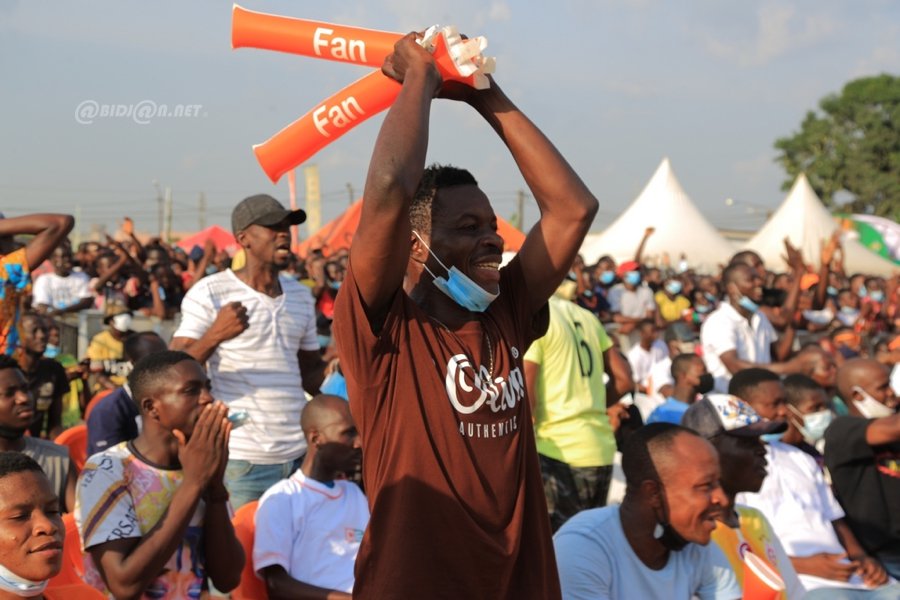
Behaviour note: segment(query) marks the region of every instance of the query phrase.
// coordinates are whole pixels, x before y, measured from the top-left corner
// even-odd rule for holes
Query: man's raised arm
[[[528,300],[533,310],[537,310],[550,297],[569,270],[598,209],[598,201],[567,162],[549,140],[511,101],[492,80],[490,89],[471,92],[466,100],[488,121],[508,147],[536,201],[541,213],[541,219],[530,231],[519,253],[530,294]]]
[[[29,270],[37,268],[54,250],[63,241],[74,226],[73,216],[60,214],[32,214],[14,218],[0,219],[0,236],[12,236],[20,234],[34,234],[33,238],[27,243],[25,251]]]
[[[370,323],[377,329],[394,295],[402,284],[409,256],[411,232],[408,217],[408,209],[424,170],[427,147],[431,102],[442,81],[430,54],[416,43],[416,35],[411,33],[396,43],[394,53],[386,59],[382,70],[388,76],[402,83],[402,90],[385,118],[375,145],[365,185],[361,219],[350,250],[352,268]]]

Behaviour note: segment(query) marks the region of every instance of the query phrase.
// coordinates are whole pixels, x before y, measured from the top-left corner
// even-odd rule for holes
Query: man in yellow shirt
[[[87,357],[90,361],[91,387],[95,393],[104,389],[114,389],[125,384],[131,368],[131,362],[126,359],[124,349],[124,340],[131,333],[132,315],[128,310],[119,309],[103,318],[108,327],[94,336],[91,340],[87,350]]]
[[[662,288],[655,293],[654,298],[658,308],[658,312],[661,318],[667,322],[673,322],[682,319],[684,314],[691,306],[690,300],[682,294],[683,284],[679,279],[673,277],[667,280]]]
[[[613,431],[606,413],[608,396],[615,403],[621,395],[615,392],[617,379],[613,366],[618,356],[611,352],[612,343],[599,321],[591,312],[563,299],[552,297],[549,302],[550,324],[546,335],[533,343],[525,355],[525,376],[528,393],[534,411],[536,440],[552,528],[555,532],[569,517],[582,510],[604,506],[610,482],[616,445]],[[610,376],[608,382],[604,384],[604,373]]]

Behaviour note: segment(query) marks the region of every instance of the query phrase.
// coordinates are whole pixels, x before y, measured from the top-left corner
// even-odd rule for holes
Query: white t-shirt
[[[366,498],[357,485],[347,481],[335,481],[333,488],[306,476],[298,469],[292,476],[274,485],[262,496],[255,517],[255,533],[253,553],[253,565],[256,572],[273,565],[282,566],[292,578],[311,585],[351,593],[354,583],[354,565],[361,540],[369,519],[369,512]]]
[[[650,371],[647,384],[650,394],[664,400],[665,398],[659,393],[659,389],[664,386],[674,384],[674,379],[671,373],[672,362],[671,357],[667,355],[666,358],[654,364]]]
[[[653,367],[669,357],[668,347],[660,340],[655,340],[649,350],[645,350],[640,344],[636,344],[628,351],[627,358],[631,367],[634,381],[642,386],[646,386]]]
[[[708,370],[714,377],[716,392],[726,393],[732,375],[719,357],[730,350],[735,350],[739,359],[763,365],[771,362],[771,346],[778,338],[777,333],[766,316],[760,311],[754,313],[749,323],[728,301],[724,301],[711,313],[701,327],[701,342],[703,350],[703,357]]]
[[[805,557],[820,553],[841,554],[845,552],[831,522],[844,517],[844,513],[825,480],[822,471],[812,457],[796,447],[780,442],[769,442],[767,448],[768,474],[759,493],[742,493],[737,495],[735,502],[753,507],[761,511],[770,522],[788,556]],[[854,574],[847,583],[806,575],[798,574],[807,591],[821,587],[864,587],[861,577]]]
[[[554,544],[564,600],[630,600],[640,598],[689,598],[695,596],[701,599],[730,600],[741,598],[742,593],[735,576],[721,550],[714,543],[704,546],[689,544],[680,552],[670,552],[667,564],[660,570],[649,569],[635,554],[625,536],[620,519],[618,505],[588,510],[577,514],[564,524],[554,537]]]
[[[221,307],[237,300],[248,310],[249,326],[243,333],[219,345],[211,355],[207,365],[214,397],[228,405],[231,411],[244,410],[250,412],[251,422],[231,432],[229,448],[230,458],[248,461],[257,464],[276,464],[294,460],[304,453],[307,446],[300,427],[300,414],[306,403],[297,356],[298,350],[318,350],[314,299],[308,287],[288,278],[280,278],[283,294],[273,298],[252,289],[229,270],[203,278],[191,287],[181,304],[182,320],[174,336],[200,339],[213,323]]]
[[[57,309],[63,309],[73,305],[85,298],[94,298],[89,286],[89,278],[85,273],[73,271],[66,277],[61,277],[52,272],[46,273],[38,277],[35,281],[32,292],[34,305],[45,305]]]
[[[643,319],[647,317],[648,312],[656,311],[656,304],[654,299],[652,290],[643,283],[638,286],[633,290],[628,290],[624,285],[620,283],[611,288],[607,297],[612,312],[620,314],[627,317]]]

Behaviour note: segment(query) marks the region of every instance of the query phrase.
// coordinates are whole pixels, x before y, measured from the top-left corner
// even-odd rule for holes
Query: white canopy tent
[[[839,227],[838,223],[825,207],[812,188],[805,175],[801,174],[796,180],[785,200],[755,236],[746,244],[746,248],[756,251],[769,269],[777,271],[786,268],[783,258],[785,237],[801,251],[805,261],[817,267],[820,261],[821,243],[832,235]],[[848,275],[856,272],[886,276],[890,276],[898,269],[894,264],[864,247],[854,236],[845,234],[842,240],[845,256],[844,265]]]
[[[621,215],[602,233],[588,235],[581,248],[581,253],[587,264],[592,264],[604,255],[609,254],[618,262],[632,259],[647,227],[654,227],[655,231],[648,240],[642,258],[648,264],[659,264],[664,254],[668,254],[672,266],[677,265],[683,253],[692,268],[707,272],[715,271],[718,264],[724,264],[735,251],[734,247],[718,233],[694,205],[674,175],[668,158],[664,158],[656,171],[641,193]]]

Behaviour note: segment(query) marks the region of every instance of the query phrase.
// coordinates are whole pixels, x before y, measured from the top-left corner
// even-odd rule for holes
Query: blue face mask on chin
[[[426,248],[431,256],[449,273],[447,278],[435,276],[426,265],[425,270],[433,277],[432,281],[436,287],[462,307],[473,312],[484,312],[488,307],[499,295],[488,292],[460,271],[454,266],[449,268],[435,255],[417,232],[412,232]]]
[[[752,313],[756,313],[759,309],[759,305],[748,297],[742,295],[738,301],[738,305],[748,311]]]
[[[780,432],[782,433],[778,433],[764,434],[759,437],[763,442],[767,443],[776,442],[780,442],[784,436],[784,432]]]

